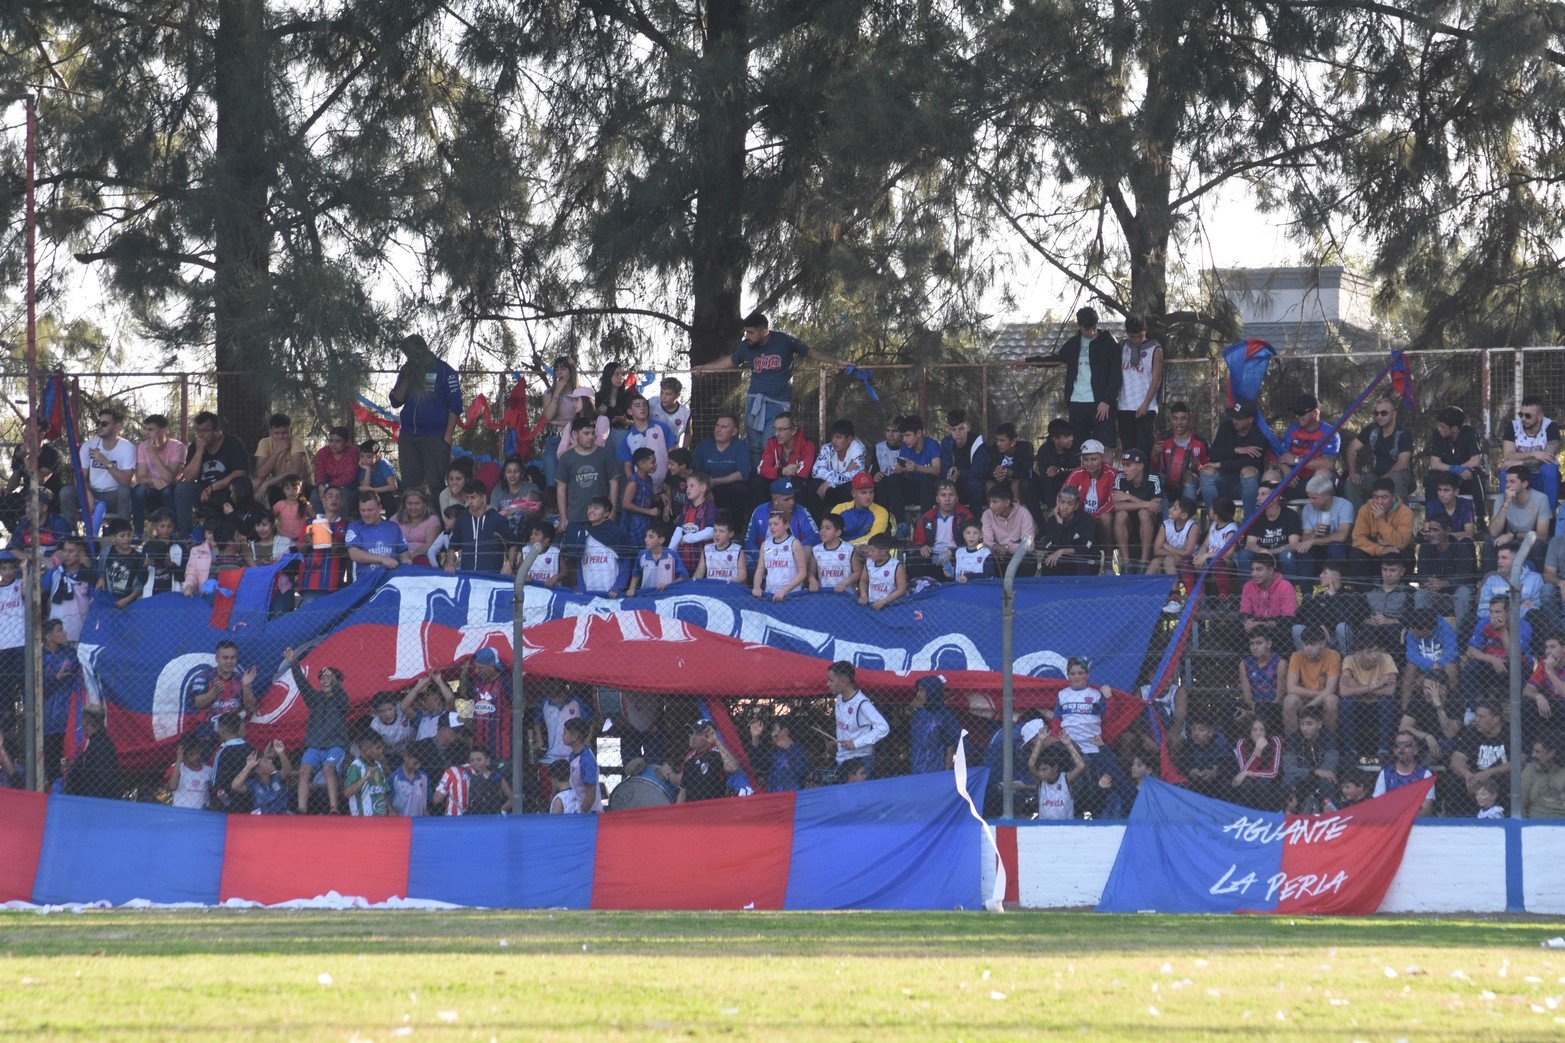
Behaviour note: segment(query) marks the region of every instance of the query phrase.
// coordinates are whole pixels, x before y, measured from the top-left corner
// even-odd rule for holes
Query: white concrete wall
[[[1389,913],[1504,912],[1507,905],[1506,827],[1456,824],[1418,824],[1412,830],[1402,864],[1379,911]],[[1017,826],[1018,901],[1023,908],[1076,908],[1095,905],[1100,898],[1125,830],[1121,825],[1038,825]],[[1522,826],[1523,897],[1528,912],[1565,913],[1565,824]]]

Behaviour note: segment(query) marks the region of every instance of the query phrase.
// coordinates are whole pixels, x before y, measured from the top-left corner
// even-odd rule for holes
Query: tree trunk
[[[692,365],[709,362],[732,350],[738,341],[746,253],[743,224],[743,205],[749,101],[746,80],[748,49],[748,0],[712,0],[707,6],[704,73],[698,98],[697,147],[692,160],[698,164],[698,184],[693,235],[694,258],[692,268],[693,316],[690,349]]]
[[[257,441],[269,417],[273,375],[281,359],[271,342],[269,262],[272,238],[267,216],[268,194],[273,177],[269,140],[274,123],[268,71],[269,59],[264,0],[219,0],[214,55],[215,63],[216,147],[210,199],[214,223],[214,323],[219,412],[228,431],[249,445]]]

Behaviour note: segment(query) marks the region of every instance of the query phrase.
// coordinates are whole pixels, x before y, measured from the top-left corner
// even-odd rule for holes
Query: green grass
[[[1540,920],[1390,918],[1313,920],[1248,917],[1098,916],[1086,913],[987,914],[312,912],[210,910],[0,914],[0,1030],[5,1037],[374,1039],[651,1038],[685,1037],[898,1039],[1146,1037],[1148,1031],[1183,1037],[1260,1036],[1333,1040],[1565,1038],[1565,952],[1539,949],[1565,926]]]

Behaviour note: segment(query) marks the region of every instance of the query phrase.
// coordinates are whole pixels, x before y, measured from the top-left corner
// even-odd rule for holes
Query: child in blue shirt
[[[680,554],[668,549],[668,543],[671,538],[671,528],[667,522],[656,522],[649,526],[644,536],[645,549],[638,556],[635,568],[627,592],[627,596],[634,595],[638,590],[659,591],[671,584],[690,578]]]
[[[622,494],[621,511],[621,524],[630,546],[640,545],[650,523],[666,516],[660,504],[662,496],[657,493],[653,476],[656,465],[656,455],[652,449],[643,447],[631,453],[629,479]]]
[[[290,766],[281,740],[273,740],[265,752],[253,750],[247,755],[244,767],[235,778],[230,788],[242,789],[249,794],[254,814],[287,814],[289,809],[289,792],[282,779]]]

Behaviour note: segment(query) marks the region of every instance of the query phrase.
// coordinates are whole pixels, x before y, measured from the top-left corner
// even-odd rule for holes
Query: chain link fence
[[[391,638],[348,626],[377,599],[356,589],[344,530],[300,534],[291,548],[255,535],[228,547],[169,546],[154,532],[131,535],[144,557],[124,587],[124,564],[62,542],[44,587],[40,769],[49,782],[70,766],[74,791],[236,810],[347,811],[384,788],[386,805],[442,814],[452,803],[536,814],[598,797],[610,810],[676,801],[694,762],[710,769],[696,796],[847,781],[858,757],[844,756],[826,664],[846,657],[872,677],[861,687],[875,707],[873,777],[945,768],[955,734],[968,733],[969,759],[1002,766],[998,579],[981,577],[957,585],[924,549],[932,538],[949,545],[953,569],[961,531],[920,525],[930,491],[916,488],[882,519],[909,593],[877,611],[851,593],[799,592],[773,617],[769,598],[744,594],[717,632],[744,644],[808,650],[820,663],[811,690],[780,692],[781,680],[743,671],[721,699],[682,688],[677,673],[652,686],[528,670],[519,729],[509,723],[508,580],[427,573],[417,618],[397,616]],[[1111,523],[1062,559],[1081,573],[1122,573],[1121,605],[1042,596],[1062,582],[1045,535],[1021,569],[1012,658],[1020,666],[1010,795],[1015,815],[1123,815],[1141,778],[1159,773],[1240,802],[1304,809],[1352,801],[1413,733],[1419,763],[1439,770],[1441,811],[1476,815],[1496,765],[1531,756],[1533,739],[1552,741],[1553,675],[1543,668],[1549,636],[1565,628],[1555,600],[1530,607],[1527,669],[1541,699],[1530,699],[1523,750],[1510,750],[1488,733],[1488,702],[1507,685],[1478,585],[1494,564],[1474,545],[1467,601],[1424,581],[1415,547],[1407,571],[1376,593],[1379,576],[1349,569],[1341,589],[1278,562],[1292,608],[1257,623],[1248,560],[1219,571],[1192,623],[1173,692],[1147,714],[1138,700],[1173,637],[1188,566],[1155,581],[1117,558]],[[1061,406],[1060,370],[996,365],[875,368],[872,387],[838,371],[800,371],[795,383],[795,418],[812,442],[835,420],[850,419],[872,462],[890,417],[919,412],[931,438],[944,434],[944,412],[964,408],[986,438],[1004,421],[1035,442]],[[1403,415],[1421,449],[1438,408],[1460,405],[1496,461],[1499,441],[1521,401],[1565,385],[1565,348],[1433,353],[1410,358],[1418,407]],[[113,403],[133,418],[160,411],[180,426],[212,400],[209,375],[82,374],[74,378],[86,409]],[[1276,359],[1262,404],[1270,414],[1305,390],[1333,417],[1384,364],[1384,357],[1311,356]],[[291,549],[301,557],[271,578],[254,631],[235,630],[232,651],[214,642],[210,615],[238,596],[217,581],[228,567],[262,565]],[[88,625],[87,606],[100,576],[122,607],[99,600],[91,611],[118,622],[163,606],[202,625],[159,625],[150,665]],[[1175,360],[1166,368],[1164,402],[1188,401],[1199,433],[1209,434],[1222,403],[1220,363]],[[6,660],[0,771],[18,784],[27,772],[23,672],[18,654]],[[718,412],[742,412],[742,373],[687,379],[694,443],[709,438]],[[545,496],[521,524],[501,526],[499,558],[514,570],[553,503]],[[319,693],[335,670],[348,699],[338,730],[318,733],[304,689]],[[556,599],[559,585],[531,588],[528,624],[605,614],[610,605],[532,611],[533,598]],[[763,480],[729,502],[738,543],[770,491]],[[513,374],[463,372],[463,393],[503,401]],[[950,673],[938,691],[873,678],[880,668]],[[601,779],[589,787],[565,722],[581,718]],[[1264,756],[1278,737],[1276,772],[1239,779],[1239,757]],[[1335,757],[1332,769],[1310,766],[1325,749],[1303,735],[1316,709]],[[404,518],[402,538],[425,557],[435,528]],[[1140,606],[1135,636],[1105,645],[1102,634]],[[982,797],[988,815],[1005,808],[1003,774]],[[1137,526],[1126,534],[1138,561],[1152,556]],[[635,601],[617,603],[659,618],[693,620]],[[382,402],[394,374],[384,373],[365,397]],[[106,740],[94,740],[97,705],[107,706]],[[1198,510],[1191,539],[1202,542],[1212,519]],[[303,684],[284,660],[285,647],[300,653]],[[628,559],[645,546],[629,538],[612,550]],[[831,511],[804,494],[815,525]],[[870,637],[893,619],[898,641]],[[1026,503],[1034,531],[1051,520]],[[1333,677],[1331,699],[1308,686]],[[964,666],[992,676],[963,681]],[[457,636],[432,640],[436,623]],[[1050,710],[1061,687],[1070,704]],[[1078,679],[1069,659],[1088,658]],[[886,506],[884,479],[872,498]],[[101,754],[113,741],[116,766]]]

